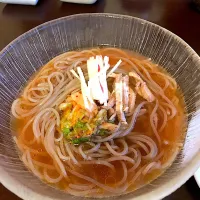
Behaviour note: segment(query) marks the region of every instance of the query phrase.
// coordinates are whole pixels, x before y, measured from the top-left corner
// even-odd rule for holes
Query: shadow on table
[[[162,200],[200,200],[200,189],[197,184],[194,178],[195,177],[191,177],[186,183],[173,193],[167,197]]]
[[[105,0],[98,0],[96,3],[92,4],[83,4],[67,3],[62,3],[61,7],[60,8],[59,13],[60,11],[62,16],[75,14],[84,13],[100,13],[104,12],[105,2],[106,4]]]
[[[65,16],[74,14],[83,13],[90,13],[103,12],[104,10],[105,4],[105,0],[99,0],[94,4],[88,5],[90,4],[82,4],[68,3],[62,2],[58,0],[40,0],[36,6],[22,5],[7,4],[4,8],[2,13],[4,17],[11,18],[17,20],[41,22],[46,22],[46,21]]]
[[[52,9],[53,8],[57,10],[59,5],[58,2],[49,0],[40,0],[36,6],[24,5],[7,4],[4,8],[2,14],[6,17],[18,20],[22,20],[31,21],[41,20],[45,19],[45,18]]]
[[[172,194],[169,196],[163,199],[164,200],[200,200],[200,189],[196,183],[195,179],[192,177],[185,184]],[[3,200],[21,200],[20,198],[16,196],[8,190],[5,188],[0,183],[0,199]]]

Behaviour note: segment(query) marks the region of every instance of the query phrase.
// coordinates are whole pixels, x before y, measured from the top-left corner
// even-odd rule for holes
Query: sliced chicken
[[[111,107],[108,111],[109,120],[112,121],[114,121],[116,116],[116,112],[115,109],[112,108]]]
[[[116,74],[115,84],[115,88],[116,102],[116,111],[118,118],[119,122],[121,122],[123,124],[127,124],[125,116],[123,110],[123,89],[122,78],[122,74]]]
[[[136,84],[135,89],[137,93],[149,102],[153,102],[155,99],[155,97],[149,89],[147,85],[146,86],[146,82],[144,82],[138,74],[134,72],[130,72],[129,75],[130,76],[134,78],[135,78]]]
[[[129,108],[128,104],[129,102],[129,77],[128,75],[124,75],[126,76],[122,77],[123,91],[123,110],[126,114],[128,112]]]
[[[119,126],[115,124],[109,123],[104,123],[99,126],[100,129],[104,129],[112,132],[116,132],[119,128]]]
[[[116,101],[116,97],[114,92],[113,91],[109,99],[107,106],[107,108],[111,108],[115,105]]]
[[[116,78],[116,73],[113,73],[108,76],[108,77],[112,78]]]
[[[114,108],[110,108],[109,110],[108,108],[108,117],[110,117],[115,113],[115,109]]]
[[[128,108],[128,113],[133,113],[135,105],[136,97],[136,95],[134,91],[130,88],[129,89],[129,97],[128,106],[129,110]]]
[[[135,78],[136,82],[144,82],[141,78],[137,73],[132,71],[133,72],[129,72],[129,76],[131,76]]]

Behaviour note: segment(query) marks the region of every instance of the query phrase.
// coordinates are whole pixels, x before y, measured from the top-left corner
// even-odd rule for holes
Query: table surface
[[[115,13],[129,15],[141,18],[157,24],[171,31],[179,36],[184,40],[200,55],[200,14],[191,3],[191,0],[98,0],[94,5],[90,5],[63,3],[58,0],[39,0],[38,6],[9,5],[0,3],[0,49],[2,49],[16,37],[38,25],[50,20],[69,15],[80,13],[98,13],[96,12]],[[175,192],[169,196],[164,199],[166,200],[200,200],[200,191],[193,177],[188,182]],[[5,188],[0,183],[0,199],[3,200],[21,200]]]

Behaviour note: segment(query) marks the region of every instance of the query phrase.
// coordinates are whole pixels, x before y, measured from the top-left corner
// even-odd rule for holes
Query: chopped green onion
[[[68,136],[71,131],[70,132],[70,128],[64,127],[62,130],[62,131],[64,135],[64,136]]]
[[[90,141],[89,140],[89,138],[85,137],[81,137],[83,138],[77,138],[72,140],[72,143],[77,145],[82,143]]]
[[[96,122],[96,126],[102,125],[101,124],[102,122],[97,120]]]
[[[74,129],[78,129],[87,130],[88,128],[85,122],[83,122],[79,120],[78,121],[74,126]]]

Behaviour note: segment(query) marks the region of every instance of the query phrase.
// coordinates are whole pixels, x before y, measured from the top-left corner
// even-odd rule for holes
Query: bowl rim
[[[186,47],[186,51],[193,56],[194,60],[200,63],[200,58],[196,52],[181,38],[175,34],[163,27],[154,23],[140,18],[127,15],[110,13],[80,13],[82,14],[77,14],[66,16],[60,18],[54,19],[39,25],[22,34],[16,38],[3,48],[0,52],[0,60],[9,50],[9,49],[14,47],[14,45],[20,41],[29,37],[32,32],[40,30],[51,24],[56,24],[65,20],[72,20],[73,18],[80,17],[94,16],[116,18],[131,19],[135,19],[143,23],[147,23],[161,29],[166,33],[174,38]],[[176,190],[182,185],[197,171],[200,166],[200,152],[197,152],[193,158],[191,162],[189,162],[187,166],[183,168],[179,175],[169,181],[158,188],[154,189],[154,190],[147,193],[134,198],[134,200],[146,200],[147,194],[149,200],[158,200],[163,198],[167,196]],[[1,184],[12,192],[19,197],[23,199],[36,200],[34,199],[41,200],[48,200],[52,199],[52,198],[39,194],[29,188],[26,187],[20,183],[20,182],[13,178],[0,166],[0,173],[1,175],[0,180]]]

